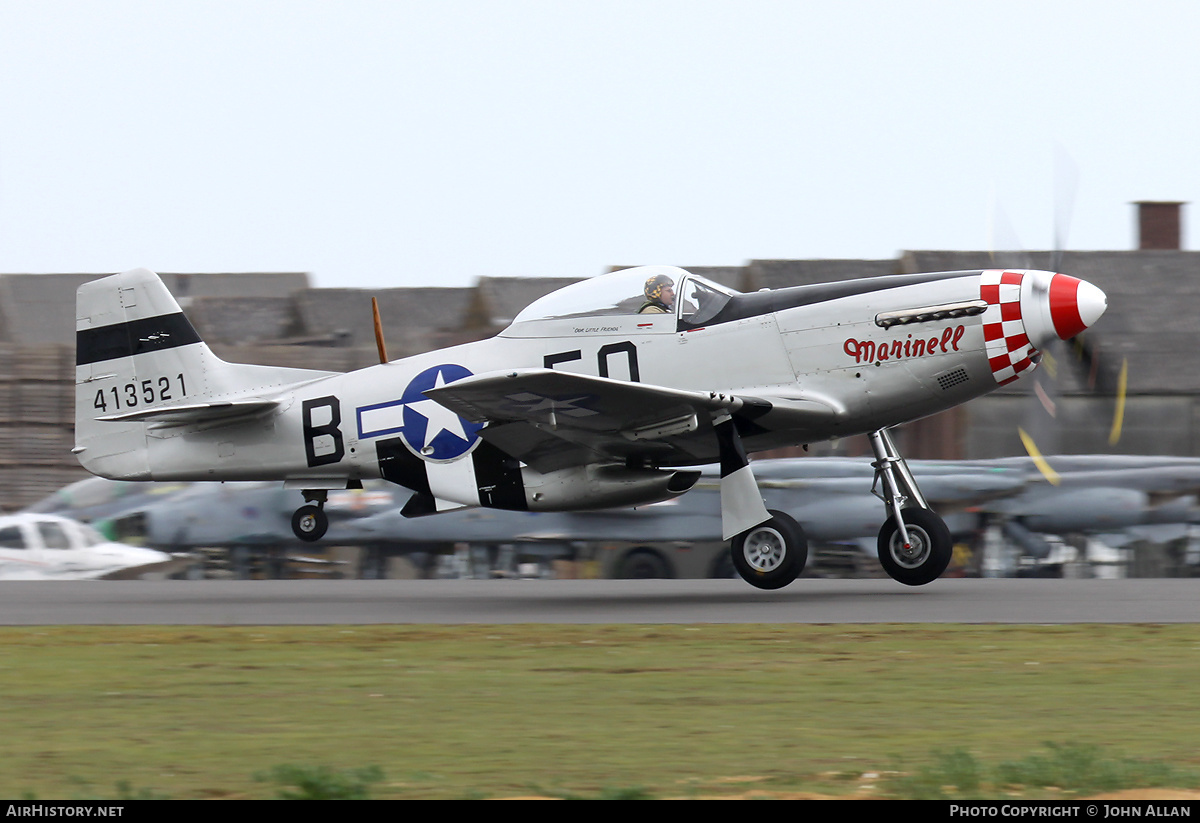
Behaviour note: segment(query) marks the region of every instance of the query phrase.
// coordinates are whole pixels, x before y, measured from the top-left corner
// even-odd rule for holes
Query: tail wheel
[[[758,588],[770,590],[784,587],[796,579],[803,570],[808,554],[807,540],[802,529],[796,521],[785,513],[771,510],[771,519],[740,534],[731,541],[731,559],[735,569],[742,578]]]
[[[910,541],[907,547],[894,519],[890,517],[880,531],[878,541],[878,556],[885,571],[894,579],[906,585],[915,586],[924,585],[938,578],[946,570],[952,556],[953,546],[950,532],[941,518],[930,510],[909,507],[901,512]]]
[[[320,507],[315,505],[306,505],[297,509],[293,514],[291,522],[293,531],[297,538],[306,542],[314,542],[320,540],[326,532],[329,524],[328,517]]]

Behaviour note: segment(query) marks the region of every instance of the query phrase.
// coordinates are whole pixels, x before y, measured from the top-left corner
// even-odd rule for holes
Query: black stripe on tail
[[[201,338],[184,314],[180,312],[148,318],[144,318],[100,327],[77,331],[77,366],[87,365],[148,352],[159,351],[201,342]]]

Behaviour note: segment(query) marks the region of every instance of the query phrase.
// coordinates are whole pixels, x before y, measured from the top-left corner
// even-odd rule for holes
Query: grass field
[[[1052,753],[1113,764],[1150,763],[1150,772],[1126,769],[1126,782],[1200,787],[1200,627],[1194,626],[546,626],[0,628],[0,796],[60,799],[144,794],[177,798],[269,798],[307,774],[319,782],[358,781],[376,798],[510,797],[527,795],[693,797],[811,793],[863,796],[1065,796],[1094,786],[1039,787],[1006,766],[1025,764],[1026,773],[1048,771],[1036,758]],[[974,770],[976,784],[954,774]]]

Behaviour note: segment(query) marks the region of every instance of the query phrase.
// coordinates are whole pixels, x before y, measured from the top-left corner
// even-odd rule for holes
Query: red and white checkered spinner
[[[1035,367],[1038,350],[1055,339],[1069,340],[1095,323],[1107,309],[1107,299],[1103,291],[1088,282],[1063,274],[1043,270],[984,270],[980,279],[980,296],[988,305],[982,316],[986,350],[994,379],[1003,386]]]

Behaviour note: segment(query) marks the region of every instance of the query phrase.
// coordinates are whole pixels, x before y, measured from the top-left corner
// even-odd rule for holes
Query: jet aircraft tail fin
[[[87,470],[112,479],[154,480],[146,439],[151,428],[217,423],[241,416],[268,413],[278,405],[271,399],[281,387],[331,376],[327,372],[227,363],[216,356],[198,334],[158,275],[146,269],[136,269],[85,283],[77,291],[76,411],[76,444],[73,451]]]

